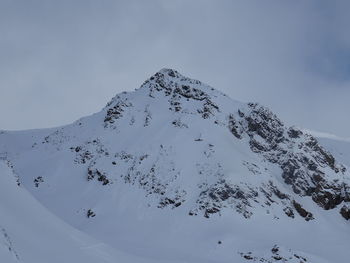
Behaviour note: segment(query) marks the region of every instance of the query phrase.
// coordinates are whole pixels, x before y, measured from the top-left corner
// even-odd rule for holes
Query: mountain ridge
[[[337,237],[319,228],[320,222],[335,229],[333,233],[346,226],[349,210],[350,176],[346,165],[341,164],[334,156],[320,145],[316,138],[294,127],[287,127],[271,110],[256,103],[241,103],[197,80],[190,79],[171,69],[162,69],[147,80],[136,91],[119,93],[98,113],[80,119],[69,125],[46,130],[15,132],[1,132],[0,137],[0,155],[12,163],[22,185],[51,211],[74,227],[113,247],[145,257],[155,257],[158,247],[164,251],[156,257],[169,260],[179,254],[191,261],[220,262],[241,262],[252,261],[277,262],[279,257],[287,262],[308,262],[289,253],[290,249],[304,250],[295,241],[296,237],[285,229],[288,225],[295,226],[298,233],[307,227],[323,236]],[[265,242],[270,248],[256,242],[252,233],[244,237],[250,227],[258,232],[265,232],[258,226],[260,221],[266,223]],[[319,254],[327,258],[320,249],[305,240],[304,245],[311,258]],[[224,234],[218,221],[229,229],[238,226],[243,230],[228,236]],[[347,254],[339,248],[334,248],[332,256],[341,258]],[[245,252],[253,242],[262,253]],[[274,231],[274,226],[291,238],[285,239]],[[204,229],[210,229],[213,236],[207,236]],[[216,247],[218,240],[228,245]],[[204,232],[205,240],[196,231]],[[190,248],[196,252],[191,256]],[[187,236],[186,231],[194,236]],[[336,226],[330,223],[335,220]]]

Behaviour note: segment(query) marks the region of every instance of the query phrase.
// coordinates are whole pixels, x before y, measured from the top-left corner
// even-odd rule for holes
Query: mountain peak
[[[227,95],[202,82],[198,80],[187,77],[181,74],[176,70],[167,68],[163,68],[157,72],[144,82],[138,90],[143,90],[147,92],[149,96],[153,98],[157,96],[156,94],[162,94],[166,96],[175,97],[179,96],[189,100],[193,99],[199,101],[205,102],[209,100],[213,102],[217,101],[221,103],[226,104],[223,100],[230,100],[229,104],[233,102],[239,103],[227,97]]]
[[[348,168],[342,164],[312,136],[295,128],[286,126],[271,110],[256,103],[239,103],[204,83],[184,76],[175,70],[165,68],[154,74],[137,91],[120,93],[100,112],[70,125],[55,129],[34,131],[0,133],[0,156],[11,162],[21,184],[48,208],[71,224],[96,238],[114,246],[123,245],[157,253],[165,249],[177,256],[178,252],[185,251],[183,255],[197,254],[210,259],[213,250],[206,249],[214,244],[219,254],[209,262],[242,262],[241,257],[252,262],[303,262],[293,249],[314,244],[314,232],[330,242],[321,242],[314,247],[324,246],[321,250],[329,252],[329,243],[337,242],[343,232],[344,220],[350,220],[350,185]],[[335,246],[330,257],[346,254],[350,237],[346,236],[343,249]],[[261,257],[253,251],[251,239],[255,242],[256,233],[261,233],[256,248],[257,253],[264,251]],[[204,238],[196,233],[219,233],[213,238]],[[291,255],[282,255],[284,245],[291,246]],[[340,229],[330,241],[328,231]],[[293,229],[292,237],[287,236],[289,229]],[[227,227],[223,227],[219,222],[228,222]],[[189,238],[188,244],[179,241]],[[149,237],[153,239],[151,243],[145,241]],[[189,246],[202,242],[201,246]],[[265,244],[271,244],[268,252]],[[286,261],[292,256],[295,261]],[[321,222],[332,222],[326,226]],[[296,243],[290,243],[294,236]],[[272,253],[272,259],[265,257]],[[204,262],[200,260],[190,262]]]
[[[177,78],[182,75],[177,71],[173,69],[169,68],[162,68],[162,69],[158,71],[159,72],[155,73],[155,75],[159,75],[162,74],[166,76],[169,76],[175,78]]]
[[[190,103],[195,101],[200,104],[211,105],[218,109],[215,105],[216,104],[215,100],[222,101],[218,98],[227,97],[226,95],[208,85],[201,82],[201,81],[184,76],[174,69],[164,68],[154,74],[143,83],[140,88],[136,89],[136,93],[134,95],[146,100],[150,98],[154,99],[156,98],[168,100],[172,108],[173,106],[176,112],[183,99]],[[124,92],[121,94],[117,94],[107,105],[107,107],[118,104],[123,103],[125,99],[130,95]],[[149,103],[154,103],[154,101]]]
[[[160,85],[161,87],[166,86],[173,83],[178,83],[182,82],[182,84],[191,84],[204,85],[198,80],[192,79],[181,74],[176,70],[168,68],[163,68],[157,72],[153,75],[147,80],[145,82],[141,87],[148,83],[151,83]]]

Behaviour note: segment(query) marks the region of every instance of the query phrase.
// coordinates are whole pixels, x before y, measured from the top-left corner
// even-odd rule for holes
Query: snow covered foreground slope
[[[101,112],[81,119],[70,125],[58,128],[15,132],[3,131],[0,135],[0,153],[2,158],[11,162],[22,186],[26,189],[51,212],[76,229],[113,248],[151,261],[204,262],[315,262],[343,263],[349,258],[350,178],[347,162],[335,157],[319,144],[315,138],[295,128],[286,127],[270,110],[257,104],[246,104],[234,101],[216,90],[196,80],[189,79],[170,69],[163,69],[148,80],[137,91],[120,94],[113,98]]]
[[[89,262],[93,263],[98,262],[113,263],[117,258],[126,262],[149,262],[117,251],[91,238],[70,226],[52,214],[45,208],[24,189],[18,185],[18,178],[13,172],[9,163],[4,161],[0,161],[0,262],[6,263],[19,262],[48,262],[52,263],[73,262]]]

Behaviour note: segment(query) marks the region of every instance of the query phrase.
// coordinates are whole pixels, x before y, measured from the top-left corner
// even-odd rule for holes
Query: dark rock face
[[[347,220],[349,220],[350,218],[350,207],[349,205],[345,205],[340,209],[340,213],[343,217],[344,218]]]
[[[158,206],[159,208],[163,208],[167,206],[172,206],[172,208],[174,208],[178,207],[182,204],[181,201],[179,201],[180,198],[171,199],[166,197],[167,198],[163,198],[163,201],[162,199]]]
[[[44,182],[44,180],[42,176],[39,176],[34,179],[34,183],[35,187],[39,187],[40,184]]]
[[[92,209],[88,209],[87,214],[86,213],[87,218],[95,217],[96,216],[95,212],[92,211]]]
[[[94,179],[95,177],[100,183],[101,181],[102,185],[107,185],[111,183],[110,181],[105,174],[101,172],[97,169],[92,169],[88,168],[88,172],[87,179],[89,181]]]
[[[350,186],[345,184],[341,179],[346,170],[345,167],[337,163],[332,155],[320,146],[315,138],[295,128],[286,128],[280,120],[269,110],[257,104],[250,103],[248,106],[248,112],[239,110],[236,114],[229,115],[227,126],[231,133],[238,139],[246,138],[249,142],[250,147],[253,152],[260,154],[269,162],[279,165],[282,171],[281,175],[285,183],[291,186],[292,190],[297,194],[301,196],[311,196],[313,201],[326,210],[334,208],[342,202],[350,202]],[[329,179],[326,175],[326,169],[332,170],[334,174],[339,174],[339,179]],[[298,206],[294,206],[300,214],[307,216]],[[291,212],[286,212],[291,216]]]
[[[299,138],[303,135],[302,131],[299,130],[292,127],[290,127],[287,132],[289,137],[294,139]]]
[[[314,219],[312,213],[311,213],[306,210],[298,203],[297,203],[294,199],[292,203],[294,207],[301,217],[302,216],[307,221]]]
[[[294,218],[295,217],[293,209],[289,207],[284,208],[283,210],[288,217]]]
[[[233,114],[232,114],[230,115],[229,116],[228,127],[230,131],[236,138],[240,139],[242,138],[241,133],[242,135],[243,131],[240,126],[241,125],[238,125],[235,119]]]
[[[269,255],[267,254],[263,256],[259,256],[252,252],[244,252],[246,253],[241,252],[239,253],[242,258],[250,262],[260,262],[275,263],[280,262],[282,263],[291,262],[306,263],[310,261],[305,257],[299,254],[295,253],[290,249],[283,249],[277,245],[274,245],[271,250],[271,254]]]
[[[211,214],[219,213],[225,207],[230,207],[228,204],[231,204],[231,207],[241,214],[246,218],[251,217],[252,213],[249,209],[251,206],[250,202],[258,196],[258,192],[252,188],[248,190],[243,190],[237,185],[232,185],[228,183],[224,180],[220,180],[220,181],[213,185],[209,188],[201,192],[198,201],[197,199],[198,208],[190,212],[191,215],[195,215],[200,212],[204,212],[204,217],[209,218]]]
[[[266,108],[262,107],[257,104],[249,103],[248,105],[251,110],[249,115],[245,116],[247,133],[252,137],[256,134],[263,138],[268,144],[264,147],[268,147],[267,150],[272,149],[276,147],[278,143],[282,142],[284,139],[283,135],[284,131],[284,125],[271,111]]]
[[[132,104],[127,102],[127,101],[122,100],[120,101],[119,101],[113,106],[107,109],[107,112],[104,120],[105,126],[106,128],[107,126],[112,124],[118,119],[123,117],[123,114],[127,107],[132,107]]]

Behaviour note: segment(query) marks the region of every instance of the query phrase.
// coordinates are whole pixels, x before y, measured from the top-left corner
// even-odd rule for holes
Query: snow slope
[[[148,261],[173,262],[315,262],[343,263],[350,255],[348,248],[350,243],[349,226],[350,180],[347,161],[332,150],[330,154],[315,137],[292,127],[287,127],[268,109],[258,104],[237,102],[211,87],[198,81],[185,77],[172,69],[163,69],[154,75],[135,91],[118,94],[98,113],[81,119],[70,125],[51,129],[14,132],[6,131],[0,132],[0,157],[12,163],[20,183],[47,209],[71,227],[110,247],[111,258],[117,261],[123,251],[124,255],[133,255]]]
[[[97,253],[91,253],[87,250],[84,251],[84,246],[87,247],[95,244],[92,239],[88,238],[83,234],[68,225],[50,213],[39,203],[24,189],[17,185],[16,178],[6,162],[0,161],[0,181],[0,199],[2,200],[0,204],[0,229],[0,250],[1,262],[80,262],[95,262],[99,261],[104,262],[111,262],[98,257]]]
[[[150,261],[113,249],[105,244],[90,237],[64,222],[51,213],[44,207],[24,189],[18,185],[17,176],[14,174],[10,164],[5,161],[0,161],[0,197],[1,201],[0,206],[0,260],[7,263],[14,262],[75,262],[103,262],[108,263],[120,260],[123,262],[137,262],[148,263],[157,261]]]

